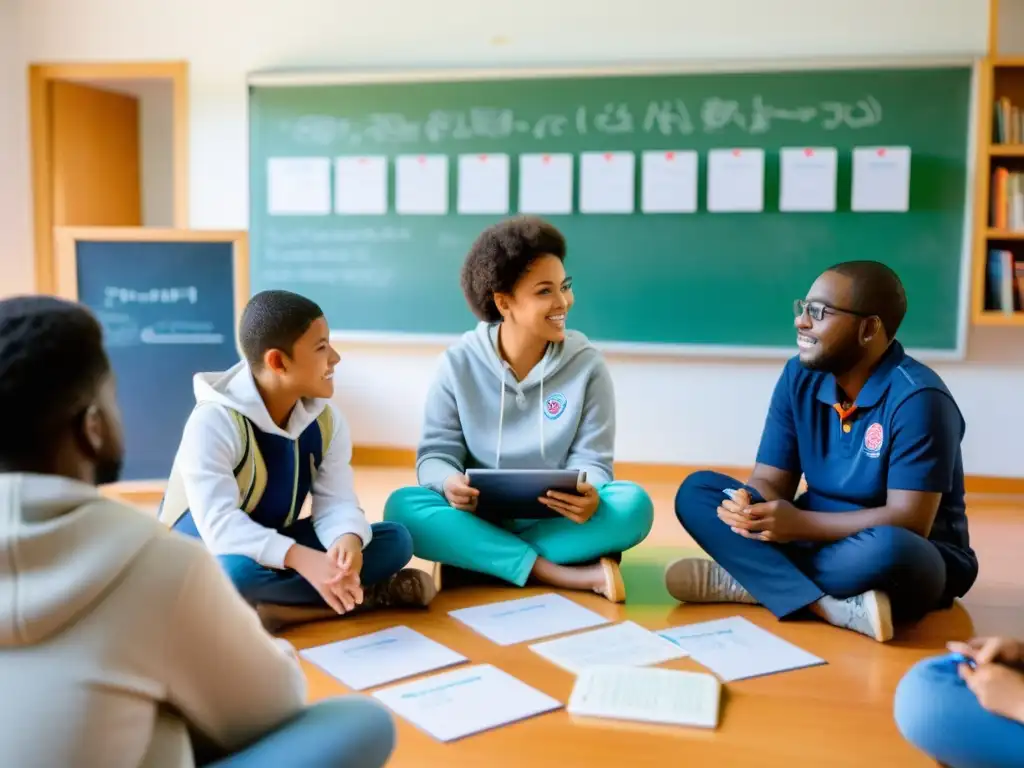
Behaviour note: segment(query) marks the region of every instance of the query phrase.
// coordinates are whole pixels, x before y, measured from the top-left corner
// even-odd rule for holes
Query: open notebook
[[[657,668],[643,668],[613,665],[596,665],[585,668],[578,676],[566,710],[573,715],[661,724],[714,728],[718,726],[721,684],[715,676],[705,673]]]

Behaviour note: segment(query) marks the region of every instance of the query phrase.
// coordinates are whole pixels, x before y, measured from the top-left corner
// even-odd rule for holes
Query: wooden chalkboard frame
[[[978,111],[980,62],[973,56],[936,56],[932,57],[851,57],[828,59],[662,62],[598,66],[492,67],[356,70],[308,68],[252,70],[245,81],[248,87],[274,87],[459,81],[606,76],[821,71],[855,68],[895,68],[964,67],[972,70],[968,114],[973,116]],[[957,295],[955,344],[953,348],[908,348],[908,352],[923,361],[965,361],[971,309],[971,279],[976,200],[977,146],[984,137],[978,137],[976,120],[968,120],[964,205],[959,281]],[[749,346],[688,343],[600,342],[594,343],[612,359],[675,362],[685,359],[780,360],[794,355],[795,346]],[[460,334],[351,331],[332,329],[331,338],[336,346],[426,354],[436,354],[458,339]]]
[[[250,297],[250,280],[248,231],[230,231],[135,227],[59,227],[54,229],[55,275],[56,295],[69,300],[78,301],[77,264],[77,249],[80,242],[100,241],[137,242],[178,242],[231,243],[233,247],[234,316],[236,329],[243,309]],[[164,492],[166,480],[123,481],[103,487],[105,493],[135,504],[150,505],[157,503]]]

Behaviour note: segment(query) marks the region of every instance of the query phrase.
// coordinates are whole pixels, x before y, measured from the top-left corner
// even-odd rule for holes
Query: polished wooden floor
[[[675,606],[654,601],[617,607],[595,596],[568,593],[572,598],[614,620],[630,619],[654,629],[739,614],[828,661],[827,665],[725,685],[720,728],[716,731],[573,721],[563,710],[449,744],[441,744],[400,718],[398,745],[390,766],[419,768],[467,766],[631,766],[841,766],[934,766],[902,741],[891,717],[893,691],[901,675],[917,659],[942,651],[945,641],[995,633],[1024,636],[1024,579],[1019,562],[1020,543],[1024,534],[1024,499],[971,498],[970,514],[972,542],[981,559],[981,578],[962,603],[898,633],[893,643],[881,645],[853,633],[812,621],[779,623],[762,608],[735,606]],[[284,634],[300,649],[404,623],[466,655],[473,662],[491,663],[565,703],[574,679],[521,645],[503,648],[479,637],[446,614],[456,608],[534,593],[540,590],[467,589],[442,592],[428,612],[388,611],[304,626]],[[666,549],[694,547],[672,516],[673,486],[648,484],[657,509],[655,528],[636,556],[642,560],[646,552],[663,555]],[[390,490],[413,481],[411,471],[357,468],[358,491],[370,517],[376,520]],[[305,662],[313,700],[349,692],[338,681]],[[685,660],[667,665],[701,670],[698,664]]]

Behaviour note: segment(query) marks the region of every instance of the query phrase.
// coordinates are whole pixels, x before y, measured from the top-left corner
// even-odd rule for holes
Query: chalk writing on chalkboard
[[[531,116],[518,115],[513,109],[489,106],[474,107],[463,110],[434,110],[423,119],[414,119],[400,113],[374,113],[364,118],[333,117],[328,115],[308,115],[278,122],[278,128],[299,144],[321,146],[339,144],[354,148],[372,145],[414,143],[423,140],[436,144],[445,140],[502,139],[520,135],[540,140],[592,133],[611,136],[640,132],[668,136],[692,135],[699,129],[710,135],[731,127],[752,135],[767,134],[775,123],[816,123],[822,130],[831,131],[843,128],[857,130],[881,124],[883,114],[882,106],[872,94],[851,102],[827,100],[811,104],[788,106],[768,104],[762,96],[756,94],[749,103],[711,96],[696,105],[677,98],[650,101],[642,105],[619,102],[596,106],[580,105],[562,113]]]
[[[142,329],[140,335],[141,342],[145,344],[220,344],[224,342],[224,334],[214,332],[214,324],[210,322],[180,321],[157,322]]]
[[[112,308],[118,305],[137,304],[172,304],[183,300],[195,305],[198,301],[198,290],[195,286],[164,288],[153,288],[146,290],[139,290],[113,286],[107,286],[104,290],[104,307]]]
[[[396,226],[386,226],[378,228],[367,227],[324,230],[306,227],[284,230],[272,229],[267,232],[268,242],[275,245],[292,245],[297,243],[330,245],[340,243],[375,243],[412,242],[412,233],[408,228]]]

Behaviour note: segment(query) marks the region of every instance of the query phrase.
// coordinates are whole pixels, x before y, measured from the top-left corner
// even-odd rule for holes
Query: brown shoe
[[[610,557],[604,557],[599,562],[604,574],[604,584],[594,591],[614,603],[620,603],[625,602],[626,594],[625,586],[618,563]]]
[[[336,619],[343,616],[328,606],[297,606],[263,603],[256,606],[256,613],[267,632],[274,634],[288,627],[306,623]]]
[[[406,568],[384,581],[364,588],[363,603],[358,607],[364,609],[391,607],[427,607],[438,593],[431,575],[417,568]]]

